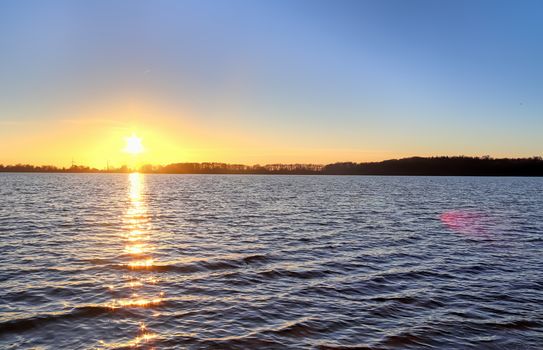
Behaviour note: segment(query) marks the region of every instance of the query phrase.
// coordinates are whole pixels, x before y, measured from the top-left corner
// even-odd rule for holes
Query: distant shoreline
[[[148,173],[139,171],[127,172],[108,172],[104,171],[90,172],[83,172],[49,171],[0,171],[0,176],[3,174],[63,174],[67,175],[76,174],[103,175],[116,175],[131,174],[135,173],[147,175],[208,175],[231,176],[235,176],[239,175],[244,176],[310,176],[323,177],[344,176],[361,177],[365,176],[370,177],[437,177],[464,177],[497,178],[538,178],[543,177],[543,175],[462,175],[429,175],[419,174],[415,175],[411,174],[319,174],[283,173],[201,173]]]
[[[324,165],[312,164],[288,164],[248,165],[219,163],[176,163],[163,166],[145,165],[137,169],[131,169],[125,166],[104,170],[83,166],[75,165],[69,168],[61,168],[53,166],[37,166],[25,164],[9,165],[0,165],[0,172],[37,173],[122,173],[139,172],[149,174],[220,174],[243,175],[339,175],[426,176],[505,176],[538,177],[543,176],[543,157],[519,158],[504,158],[496,159],[488,157],[473,157],[457,156],[455,157],[415,157],[363,163],[345,162]]]

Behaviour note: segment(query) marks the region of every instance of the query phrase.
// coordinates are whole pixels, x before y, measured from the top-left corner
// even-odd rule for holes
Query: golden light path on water
[[[144,180],[144,175],[137,173],[131,173],[128,177],[128,206],[124,218],[126,233],[122,236],[124,244],[124,255],[127,261],[122,264],[130,270],[129,274],[124,276],[126,280],[124,286],[129,292],[125,296],[112,300],[108,305],[113,311],[124,308],[140,308],[145,309],[161,304],[164,299],[164,292],[158,290],[158,278],[149,271],[154,265],[152,254],[153,246],[149,243],[150,237],[145,227],[148,222],[146,203],[143,196]],[[107,343],[100,341],[101,346],[112,348],[129,346],[133,347],[151,342],[158,335],[148,328],[146,324],[142,322],[135,331],[137,337],[125,343]],[[150,294],[149,289],[156,290]],[[115,287],[109,286],[110,290]]]

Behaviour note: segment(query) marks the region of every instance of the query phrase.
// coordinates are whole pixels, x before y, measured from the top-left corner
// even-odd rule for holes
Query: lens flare
[[[443,212],[440,217],[441,222],[449,229],[457,233],[474,236],[482,236],[487,235],[490,223],[489,217],[483,213],[459,210]]]

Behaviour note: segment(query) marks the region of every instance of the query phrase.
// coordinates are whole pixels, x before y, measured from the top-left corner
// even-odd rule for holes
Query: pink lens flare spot
[[[448,211],[441,214],[440,217],[441,222],[449,229],[457,233],[475,236],[483,236],[488,234],[489,223],[489,217],[483,213],[458,210],[453,211]]]

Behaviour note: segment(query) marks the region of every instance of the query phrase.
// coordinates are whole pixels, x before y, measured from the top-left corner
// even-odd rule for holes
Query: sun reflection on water
[[[154,260],[150,258],[149,259],[135,260],[129,262],[128,265],[129,267],[134,269],[143,268],[148,268],[153,266],[154,262]]]
[[[138,243],[136,244],[130,244],[125,246],[125,252],[129,253],[127,254],[138,255],[147,252],[147,246],[146,244]]]
[[[147,330],[147,326],[141,322],[138,328],[138,333],[136,337],[128,341],[124,342],[108,343],[102,340],[98,341],[98,342],[102,347],[115,349],[120,348],[133,348],[138,347],[142,345],[150,343],[152,340],[158,337],[158,334]]]
[[[124,219],[126,233],[120,235],[124,241],[124,256],[128,259],[120,264],[129,268],[130,272],[122,277],[127,281],[119,287],[119,292],[127,291],[125,296],[118,297],[108,302],[108,307],[113,310],[125,308],[151,308],[161,304],[164,300],[164,292],[156,292],[149,294],[149,290],[155,289],[159,280],[149,269],[154,265],[154,260],[151,254],[153,247],[151,243],[151,235],[148,229],[148,219],[144,191],[144,179],[142,174],[133,173],[128,175],[128,205]],[[133,347],[146,343],[157,337],[157,333],[150,331],[145,323],[141,322],[139,327],[138,334],[135,338],[124,344]],[[114,286],[108,286],[109,290],[114,291]]]
[[[160,304],[163,300],[163,297],[149,298],[145,298],[135,294],[130,296],[130,298],[119,299],[115,299],[110,302],[109,306],[111,309],[115,309],[125,307],[147,307]]]
[[[139,201],[141,198],[142,183],[143,178],[142,174],[136,172],[134,173],[129,174],[129,178],[130,188],[129,195],[132,202]]]

